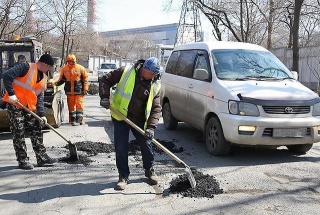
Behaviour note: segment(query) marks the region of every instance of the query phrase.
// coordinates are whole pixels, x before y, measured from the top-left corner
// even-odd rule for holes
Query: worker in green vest
[[[109,109],[110,105],[110,90],[113,86],[117,85],[116,89],[113,95],[111,106],[117,110],[135,124],[145,131],[145,135],[141,134],[122,120],[116,114],[111,111],[111,115],[114,122],[114,140],[116,156],[116,163],[119,174],[119,180],[115,189],[121,190],[125,189],[129,179],[128,153],[129,131],[131,130],[136,139],[136,143],[140,146],[142,155],[143,167],[145,170],[145,175],[148,179],[150,185],[157,185],[158,179],[154,171],[154,155],[151,142],[154,136],[154,131],[158,124],[159,119],[161,115],[160,94],[161,85],[159,80],[160,74],[160,67],[157,58],[152,57],[145,60],[140,60],[132,66],[121,67],[107,74],[100,79],[99,86],[99,94],[101,98],[100,105],[105,108]]]

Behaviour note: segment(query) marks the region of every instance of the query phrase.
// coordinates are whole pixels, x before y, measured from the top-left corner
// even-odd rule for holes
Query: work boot
[[[30,160],[22,160],[24,161],[19,161],[19,166],[17,166],[21,169],[27,170],[31,170],[35,167],[28,161]]]
[[[83,117],[79,117],[79,119],[77,116],[76,122],[80,124],[81,125],[85,124],[84,123],[84,121]]]
[[[45,153],[44,155],[37,157],[37,163],[39,167],[43,166],[47,164],[50,166],[52,166],[55,162],[56,164],[57,160],[53,158],[52,158],[47,154]]]
[[[71,122],[72,127],[73,126],[77,126],[80,125],[78,122],[75,121]]]
[[[128,182],[128,178],[122,177],[124,176],[119,175],[119,179],[117,183],[116,188],[118,190],[124,190]]]
[[[145,176],[148,178],[149,182],[150,185],[154,185],[158,184],[158,178],[155,173],[153,168],[152,168],[148,170],[145,170]]]

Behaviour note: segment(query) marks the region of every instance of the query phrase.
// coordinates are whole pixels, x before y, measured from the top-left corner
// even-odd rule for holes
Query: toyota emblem
[[[285,109],[285,113],[293,113],[293,108],[291,107],[285,107],[284,111]]]

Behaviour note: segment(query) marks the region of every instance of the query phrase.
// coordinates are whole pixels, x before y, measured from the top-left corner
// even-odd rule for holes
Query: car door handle
[[[192,89],[194,86],[193,84],[189,84],[188,87]]]

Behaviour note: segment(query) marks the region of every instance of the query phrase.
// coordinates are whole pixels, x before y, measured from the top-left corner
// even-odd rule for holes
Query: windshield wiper
[[[274,80],[278,79],[276,77],[268,76],[253,76],[249,75],[251,76],[246,76],[243,78],[238,78],[235,80]]]
[[[285,80],[287,79],[296,80],[294,78],[290,77],[286,77],[282,78],[278,78],[281,80]]]

